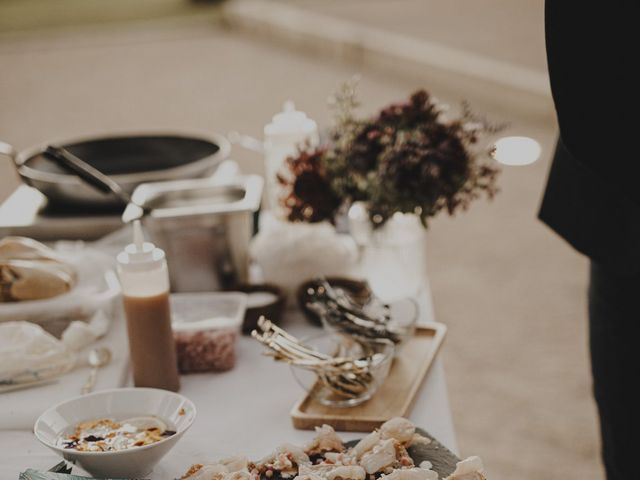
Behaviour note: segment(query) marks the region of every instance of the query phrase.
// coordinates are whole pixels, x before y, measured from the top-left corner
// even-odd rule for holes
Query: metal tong
[[[332,326],[348,334],[370,338],[386,338],[396,343],[400,341],[402,333],[388,325],[391,319],[389,307],[372,295],[365,304],[358,302],[342,289],[334,288],[324,279],[318,279],[316,288],[311,287],[308,292],[313,300],[306,304],[307,308],[313,310]]]
[[[83,160],[74,155],[66,149],[56,146],[50,145],[42,152],[44,156],[65,170],[76,175],[82,180],[92,187],[105,194],[113,194],[121,201],[124,206],[128,205],[136,205],[132,214],[128,214],[128,218],[124,218],[125,223],[134,220],[139,219],[150,212],[150,209],[143,206],[137,205],[132,201],[131,197],[118,183]]]

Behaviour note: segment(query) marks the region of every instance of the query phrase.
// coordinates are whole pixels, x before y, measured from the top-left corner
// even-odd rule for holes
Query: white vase
[[[374,293],[385,302],[416,296],[424,286],[426,277],[426,234],[418,216],[411,214],[396,213],[380,228],[372,229],[366,204],[357,201],[349,210],[349,229],[360,249],[359,274],[368,281]]]

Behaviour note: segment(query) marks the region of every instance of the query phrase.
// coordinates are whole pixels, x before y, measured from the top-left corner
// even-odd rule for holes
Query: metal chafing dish
[[[172,291],[210,291],[232,288],[235,284],[248,282],[249,254],[249,242],[253,232],[254,214],[259,210],[263,187],[263,178],[256,175],[246,175],[224,183],[218,183],[210,179],[183,180],[143,184],[137,187],[132,196],[132,202],[122,215],[125,219],[137,205],[151,209],[143,219],[143,224],[152,241],[166,252],[170,271]]]

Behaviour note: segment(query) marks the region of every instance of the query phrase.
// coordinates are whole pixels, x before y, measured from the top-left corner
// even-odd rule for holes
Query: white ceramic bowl
[[[101,478],[145,478],[157,463],[177,442],[194,421],[196,410],[192,402],[182,395],[164,390],[145,388],[122,388],[102,391],[70,399],[50,408],[39,417],[34,426],[34,432],[39,441],[66,459],[75,462],[92,475]],[[93,419],[108,418],[119,420],[140,415],[153,415],[165,420],[176,430],[175,434],[156,443],[127,450],[108,452],[86,452],[63,448],[57,445],[58,437],[80,422]]]

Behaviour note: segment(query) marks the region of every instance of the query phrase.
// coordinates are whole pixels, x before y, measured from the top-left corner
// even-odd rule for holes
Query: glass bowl
[[[393,329],[399,332],[399,342],[396,343],[399,345],[405,342],[415,334],[416,326],[419,315],[419,307],[417,301],[413,298],[406,298],[394,301],[388,304],[390,312],[390,319],[388,325]]]
[[[356,359],[369,358],[366,372],[355,379],[351,373],[346,376],[338,376],[334,373],[322,375],[296,365],[291,365],[291,370],[295,379],[309,394],[313,399],[326,406],[333,407],[352,407],[363,403],[372,397],[387,377],[393,360],[395,347],[393,343],[386,339],[370,339],[329,332],[309,337],[302,341],[305,345],[325,354],[335,357],[351,357]],[[347,383],[349,391],[345,391],[342,386]]]
[[[388,329],[394,332],[394,336],[387,338],[396,344],[396,354],[401,346],[414,335],[419,314],[419,307],[416,301],[412,298],[404,298],[387,304],[388,310],[389,320],[386,325]],[[373,331],[364,335],[356,328],[351,328],[351,325],[345,323],[337,324],[331,321],[331,319],[324,315],[320,315],[323,327],[329,332],[346,334],[360,337],[364,336],[371,339],[380,338],[385,338],[383,334]]]

